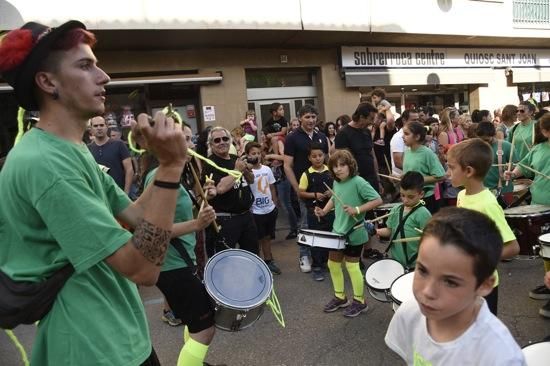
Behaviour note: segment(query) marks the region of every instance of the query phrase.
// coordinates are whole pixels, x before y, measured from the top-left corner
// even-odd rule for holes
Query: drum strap
[[[187,251],[184,247],[180,239],[176,237],[176,238],[171,238],[170,243],[178,252],[187,265],[192,271],[195,275],[196,273],[196,266],[191,259]]]
[[[502,188],[503,167],[502,165],[503,163],[503,155],[504,153],[502,147],[502,140],[498,139],[497,142],[497,153],[498,173],[498,188]]]
[[[404,209],[404,205],[401,206],[399,212],[399,223],[384,253],[385,255],[389,251],[394,241],[400,233],[402,238],[405,238],[404,225],[409,216],[417,209],[424,205],[421,203],[419,203],[408,212],[406,216],[403,217]],[[407,244],[403,244],[406,260],[406,267],[408,267],[408,263],[414,258],[409,258],[407,248]]]

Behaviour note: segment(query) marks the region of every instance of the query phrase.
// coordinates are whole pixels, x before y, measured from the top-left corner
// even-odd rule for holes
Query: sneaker
[[[286,237],[285,236],[285,240],[295,239],[297,236],[297,232],[295,231],[290,231]]]
[[[550,289],[549,289],[544,285],[540,285],[534,289],[529,292],[529,297],[533,299],[540,300],[550,300]]]
[[[275,263],[272,259],[271,261],[267,262],[266,263],[268,267],[273,274],[279,275],[282,273],[280,269]]]
[[[368,307],[366,303],[361,303],[357,300],[353,300],[351,305],[344,310],[343,315],[346,317],[354,317],[359,316],[361,312],[365,311],[369,308]]]
[[[177,319],[171,310],[163,310],[163,315],[161,316],[161,320],[165,322],[169,325],[175,327],[181,325],[182,325],[182,320],[178,318]]]
[[[341,299],[335,297],[333,298],[332,298],[330,302],[325,305],[323,311],[327,313],[330,313],[335,311],[341,308],[346,308],[349,304],[347,298]]]
[[[299,261],[300,269],[302,273],[307,273],[311,272],[311,264],[308,256],[302,256]]]
[[[312,276],[315,281],[323,281],[325,278],[325,276],[322,269],[318,268],[314,268],[312,272]]]
[[[544,317],[546,318],[550,318],[550,299],[544,306],[539,309],[539,314]]]

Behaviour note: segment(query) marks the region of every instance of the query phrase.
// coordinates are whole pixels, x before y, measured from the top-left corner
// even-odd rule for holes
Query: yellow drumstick
[[[412,241],[416,241],[420,240],[420,237],[411,237],[409,238],[405,238],[393,240],[393,243],[406,243]]]
[[[366,220],[365,221],[369,223],[375,222],[379,220],[383,219],[390,216],[392,214],[390,213],[383,215],[374,219]]]
[[[388,175],[383,175],[385,174],[378,173],[379,176],[387,178],[392,180],[401,181],[401,179],[399,178]]]
[[[342,209],[345,205],[346,206],[339,196],[324,182],[323,183],[325,186],[330,192],[339,202],[342,206]],[[356,221],[358,220],[354,217],[356,216],[352,216],[352,218]]]

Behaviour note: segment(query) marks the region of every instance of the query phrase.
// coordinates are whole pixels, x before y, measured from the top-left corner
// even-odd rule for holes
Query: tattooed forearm
[[[136,228],[132,240],[133,244],[144,257],[155,265],[160,266],[162,265],[169,243],[171,235],[171,231],[160,228],[142,219]]]

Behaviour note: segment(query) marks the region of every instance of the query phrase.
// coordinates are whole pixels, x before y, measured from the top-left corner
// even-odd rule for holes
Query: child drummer
[[[413,269],[415,265],[418,252],[419,241],[415,240],[396,243],[392,240],[419,237],[424,227],[431,217],[429,210],[425,207],[422,199],[423,195],[424,177],[420,173],[413,171],[409,171],[402,176],[400,183],[400,193],[402,204],[393,207],[390,212],[386,228],[380,228],[376,230],[376,234],[383,237],[390,237],[391,239],[389,252],[391,257],[399,262],[406,268]]]
[[[382,204],[382,199],[369,183],[357,174],[357,163],[350,152],[346,150],[338,150],[329,158],[329,168],[335,180],[333,189],[334,193],[332,199],[328,201],[324,208],[316,207],[315,214],[319,217],[326,216],[334,207],[335,211],[335,220],[333,226],[333,232],[347,236],[347,243],[345,249],[329,251],[328,267],[330,272],[335,296],[324,308],[324,312],[333,312],[341,308],[346,308],[343,315],[347,317],[356,317],[362,312],[367,310],[367,305],[364,296],[364,290],[363,277],[359,266],[359,262],[363,245],[368,241],[368,235],[363,225],[356,226],[358,222],[362,224],[366,212],[371,210]],[[344,290],[344,279],[342,265],[343,259],[351,281],[353,290],[353,299],[351,303],[347,300]]]

